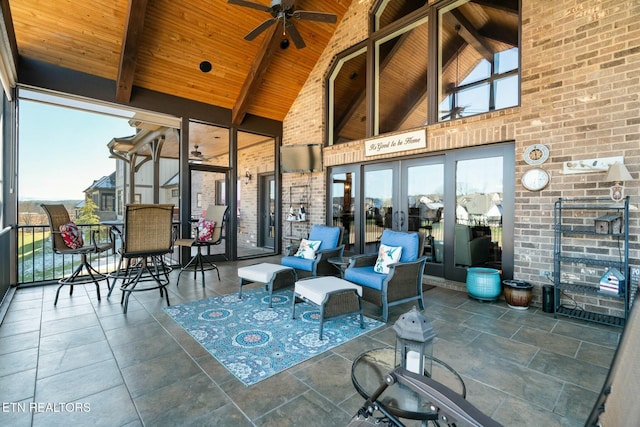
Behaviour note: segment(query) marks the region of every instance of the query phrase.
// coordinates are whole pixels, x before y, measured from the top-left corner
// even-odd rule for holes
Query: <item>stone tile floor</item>
[[[364,401],[356,392],[350,380],[351,363],[359,354],[370,349],[395,344],[395,335],[391,327],[399,315],[411,309],[412,304],[392,308],[387,326],[345,344],[248,388],[242,384],[161,310],[165,303],[155,291],[132,295],[126,316],[122,312],[119,290],[108,300],[104,285],[102,302],[96,301],[95,286],[77,287],[72,297],[63,288],[57,307],[53,306],[56,285],[18,289],[0,327],[0,398],[3,403],[0,424],[4,426],[335,426],[345,426]],[[583,426],[604,381],[621,331],[615,328],[566,319],[556,319],[532,306],[529,310],[513,310],[502,302],[484,303],[469,299],[464,292],[438,287],[425,291],[426,312],[437,334],[433,355],[456,369],[465,382],[468,400],[505,426]],[[209,271],[205,288],[189,274],[183,274],[179,287],[174,286],[177,272],[172,272],[170,290],[171,305],[237,291],[237,267],[270,260],[248,261],[219,263],[221,282]],[[365,304],[365,313],[376,315],[376,308]]]

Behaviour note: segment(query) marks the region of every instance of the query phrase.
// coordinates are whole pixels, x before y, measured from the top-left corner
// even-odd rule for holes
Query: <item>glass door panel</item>
[[[504,176],[503,169],[504,160],[502,156],[497,156],[456,161],[456,212],[454,238],[454,260],[455,266],[465,268],[476,266],[496,268],[500,269],[502,261],[502,234],[503,181]]]
[[[363,196],[364,194],[364,209],[367,218],[364,229],[364,247],[365,253],[376,252],[383,229],[390,229],[400,230],[404,225],[404,218],[401,214],[398,204],[398,170],[399,166],[397,162],[392,164],[386,164],[365,166]]]
[[[227,175],[226,171],[203,167],[192,167],[190,170],[190,185],[191,189],[190,216],[192,224],[192,237],[195,237],[193,230],[199,219],[204,217],[209,205],[226,205],[226,197],[225,192]],[[219,260],[223,260],[228,258],[226,240],[224,237],[227,233],[223,229],[223,238],[220,244],[207,246],[205,256],[210,257],[212,261]],[[191,252],[190,257],[196,254],[196,248],[191,248]],[[227,226],[229,221],[229,217],[227,217]]]
[[[265,249],[274,249],[275,235],[275,206],[276,202],[275,197],[275,176],[271,174],[260,176],[259,198],[261,207],[260,210],[260,216],[261,220],[259,224],[260,234],[259,246]]]
[[[274,242],[269,225],[270,217],[276,218],[275,205],[275,153],[276,147],[274,138],[267,136],[237,131],[237,170],[238,178],[237,183],[236,242],[238,258],[275,254]]]
[[[403,186],[402,195],[404,202],[404,210],[407,214],[406,231],[418,231],[423,232],[426,238],[424,252],[427,257],[427,262],[440,264],[444,261],[442,248],[444,240],[443,220],[444,200],[444,166],[442,157],[433,158],[402,162],[403,178]]]
[[[345,252],[353,253],[356,243],[356,237],[357,231],[354,220],[355,216],[356,201],[355,192],[356,188],[355,176],[358,175],[354,172],[336,172],[331,175],[331,198],[332,224],[335,226],[342,226],[344,230],[343,243],[345,246]]]

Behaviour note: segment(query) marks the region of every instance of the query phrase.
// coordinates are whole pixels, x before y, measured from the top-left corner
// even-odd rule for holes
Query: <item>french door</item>
[[[419,231],[426,235],[424,252],[427,256],[430,274],[442,275],[443,258],[435,254],[435,240],[443,240],[443,228],[442,215],[444,211],[444,165],[445,159],[442,155],[432,157],[391,162],[364,166],[363,192],[364,196],[364,210],[368,212],[368,219],[365,225],[365,253],[375,251],[381,234],[384,229],[403,231]]]
[[[427,257],[426,274],[464,282],[468,267],[478,266],[496,268],[503,270],[503,277],[510,278],[513,273],[514,149],[512,144],[498,144],[491,146],[447,152],[443,155],[334,169],[330,175],[332,206],[334,223],[345,224],[346,219],[354,221],[348,226],[352,236],[349,241],[353,253],[371,253],[376,251],[383,230],[420,231],[426,235],[424,253]],[[344,214],[347,207],[349,214]]]

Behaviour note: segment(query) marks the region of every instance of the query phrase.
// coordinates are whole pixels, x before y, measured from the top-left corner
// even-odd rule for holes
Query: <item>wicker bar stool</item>
[[[168,293],[166,287],[169,283],[168,273],[172,270],[161,258],[173,251],[173,229],[172,225],[173,205],[169,204],[137,204],[126,206],[122,245],[119,250],[120,259],[116,277],[122,280],[120,288],[122,292],[121,302],[124,306],[124,313],[127,313],[129,296],[134,292],[159,289],[161,297],[165,297],[167,305],[170,305]],[[144,282],[151,282],[151,285],[139,285]],[[122,267],[123,261],[127,265]]]
[[[99,282],[105,280],[110,290],[109,280],[107,275],[96,270],[89,262],[89,255],[101,253],[113,248],[113,241],[98,243],[96,237],[98,230],[94,230],[91,235],[91,242],[85,245],[83,240],[76,240],[79,245],[71,245],[71,248],[65,241],[61,228],[69,225],[76,226],[71,222],[69,214],[64,205],[60,204],[41,204],[42,208],[48,216],[52,239],[53,250],[55,254],[68,255],[79,255],[82,259],[70,276],[59,280],[59,286],[57,290],[54,302],[54,306],[57,304],[60,291],[63,286],[70,286],[70,290],[69,294],[73,295],[73,286],[89,283],[95,283],[98,301],[101,300]],[[86,270],[87,275],[83,277],[82,272]]]

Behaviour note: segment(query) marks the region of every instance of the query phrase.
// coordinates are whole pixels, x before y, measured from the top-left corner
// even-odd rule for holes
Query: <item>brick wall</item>
[[[515,141],[516,158],[515,249],[514,278],[537,284],[533,301],[540,302],[540,286],[548,282],[539,271],[553,271],[553,203],[558,197],[583,196],[608,196],[609,184],[602,173],[562,175],[563,162],[614,156],[622,156],[635,181],[625,183],[633,205],[639,205],[640,152],[640,1],[588,0],[529,1],[522,0],[521,65],[521,106],[492,113],[427,127],[427,148],[413,153],[440,151],[505,141]],[[368,12],[374,0],[354,0],[330,42],[284,121],[284,144],[319,142],[324,140],[325,95],[324,78],[335,55],[368,37]],[[543,165],[552,175],[551,184],[541,192],[528,192],[519,184],[522,173],[529,168],[522,159],[523,150],[532,143],[542,143],[550,147],[550,159]],[[364,162],[364,140],[324,148],[324,167]],[[310,209],[312,222],[324,222],[325,187],[324,174],[316,173],[311,176],[314,206]],[[640,265],[637,240],[639,212],[631,214],[631,265]],[[605,311],[619,309],[606,298],[587,301]],[[285,174],[283,188],[302,177]]]

